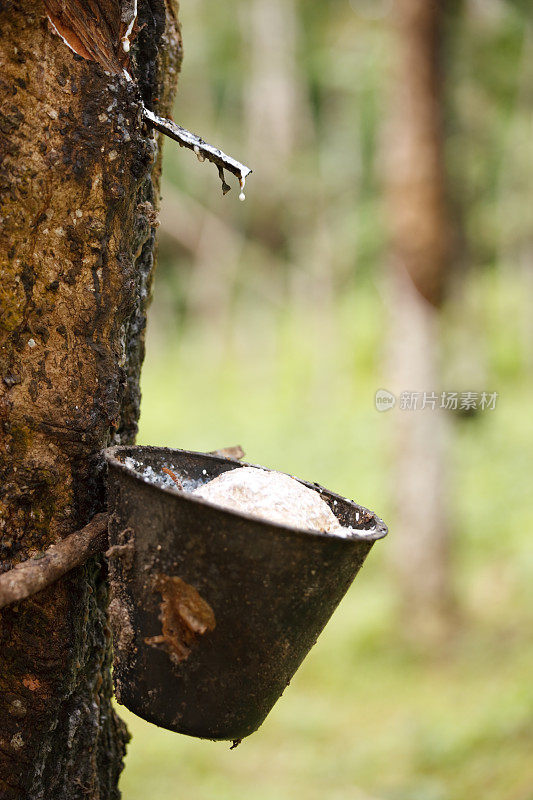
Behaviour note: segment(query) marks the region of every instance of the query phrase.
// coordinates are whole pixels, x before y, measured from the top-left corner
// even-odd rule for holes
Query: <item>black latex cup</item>
[[[110,563],[113,592],[110,613],[114,636],[114,680],[118,701],[150,722],[180,733],[211,739],[241,739],[257,729],[284,690],[352,582],[374,542],[387,534],[386,525],[370,511],[320,487],[321,495],[344,526],[359,528],[361,533],[351,538],[294,529],[218,507],[189,493],[157,486],[123,462],[129,456],[159,472],[164,465],[193,480],[207,481],[226,471],[247,466],[232,460],[194,452],[142,446],[109,448],[105,453],[109,473]]]

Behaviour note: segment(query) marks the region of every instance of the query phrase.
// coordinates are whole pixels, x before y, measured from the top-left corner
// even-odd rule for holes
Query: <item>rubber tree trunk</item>
[[[423,402],[423,392],[439,394],[441,349],[440,312],[450,268],[450,222],[447,208],[442,113],[443,101],[443,80],[440,61],[443,32],[443,4],[434,0],[396,0],[393,9],[393,37],[395,52],[392,70],[391,112],[386,136],[388,205],[391,236],[391,271],[390,388],[398,396],[403,392],[419,392],[418,409]],[[396,442],[395,484],[397,513],[396,534],[390,542],[404,616],[404,630],[414,638],[423,642],[439,639],[448,631],[452,606],[450,550],[450,522],[447,510],[446,452],[449,422],[440,406],[440,398],[433,409],[430,404],[423,410],[396,409],[394,419]]]
[[[168,0],[139,0],[138,35],[129,69],[134,80],[73,53],[51,26],[44,6],[33,0],[0,3],[0,303],[0,570],[4,571],[80,527],[105,506],[101,449],[113,442],[133,442],[139,410],[139,374],[144,353],[143,338],[154,260],[155,212],[158,198],[160,142],[140,122],[140,96],[147,106],[168,114],[179,66],[180,44],[176,10]],[[104,562],[94,559],[47,590],[0,613],[0,797],[4,800],[38,799],[115,798],[128,733],[111,707],[110,636],[107,620],[108,592]],[[116,0],[102,0],[91,5],[103,14],[91,36],[107,35],[123,11]],[[75,14],[87,8],[83,2],[55,3]],[[88,54],[99,52],[88,34]]]

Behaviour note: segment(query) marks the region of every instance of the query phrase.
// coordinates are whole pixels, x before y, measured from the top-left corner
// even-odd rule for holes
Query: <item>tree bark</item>
[[[448,209],[443,133],[443,78],[440,64],[443,33],[443,6],[436,0],[395,0],[393,18],[395,55],[392,69],[391,112],[386,135],[387,171],[386,176],[390,229],[391,290],[390,341],[390,387],[397,397],[403,392],[440,392],[440,309],[445,293],[451,262],[450,234],[451,226]],[[405,632],[420,642],[439,640],[448,632],[453,609],[450,552],[450,522],[447,503],[446,456],[449,422],[440,408],[420,410],[420,401],[419,410],[395,410],[395,458],[396,534],[391,541],[394,567],[398,582]]]
[[[101,449],[112,443],[134,441],[139,410],[139,375],[144,353],[144,330],[154,262],[155,213],[158,197],[161,143],[141,123],[140,98],[157,113],[168,113],[179,67],[181,50],[176,10],[170,0],[140,0],[138,11],[138,35],[129,67],[133,80],[73,53],[54,31],[41,4],[32,0],[0,3],[0,312],[0,572],[7,570],[83,526],[106,505]],[[128,733],[111,707],[110,634],[107,622],[108,587],[103,559],[95,557],[40,593],[0,612],[0,797],[4,800],[62,800],[118,798],[117,786]],[[120,14],[119,0],[92,4]]]

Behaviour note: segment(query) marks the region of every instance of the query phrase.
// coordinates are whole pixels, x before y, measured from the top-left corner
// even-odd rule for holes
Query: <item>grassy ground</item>
[[[480,321],[486,342],[489,388],[500,392],[497,410],[456,424],[452,458],[451,502],[456,510],[456,582],[464,617],[463,625],[446,650],[431,654],[411,649],[403,641],[394,616],[393,576],[386,564],[387,539],[377,544],[357,580],[318,643],[261,729],[231,753],[227,743],[203,742],[163,731],[120,709],[133,735],[121,784],[124,800],[192,798],[199,800],[279,800],[302,797],[308,800],[533,800],[531,711],[533,707],[531,621],[527,609],[531,599],[531,559],[526,550],[533,520],[529,501],[533,425],[530,420],[531,380],[525,378],[519,357],[519,322],[508,318],[499,287],[487,278]],[[236,310],[232,328],[220,337],[187,325],[178,338],[156,322],[151,329],[143,383],[142,423],[139,441],[202,450],[241,442],[250,460],[315,480],[370,507],[393,524],[389,464],[395,412],[378,415],[373,406],[374,391],[385,382],[379,370],[384,313],[378,294],[369,288],[359,296],[347,296],[327,325],[307,308],[252,317]]]

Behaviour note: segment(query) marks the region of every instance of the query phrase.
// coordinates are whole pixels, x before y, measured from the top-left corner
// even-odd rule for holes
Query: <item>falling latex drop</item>
[[[239,196],[239,200],[244,202],[245,198],[246,200],[244,191],[246,178],[245,177],[241,172],[241,176],[239,178],[239,182],[241,190]]]

